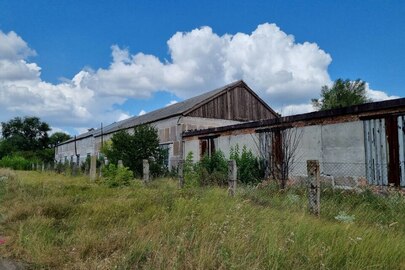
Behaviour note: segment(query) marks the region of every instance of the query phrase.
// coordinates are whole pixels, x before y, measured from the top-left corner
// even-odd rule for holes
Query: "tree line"
[[[36,162],[53,163],[54,159],[54,149],[56,145],[71,138],[68,134],[61,132],[56,132],[50,135],[51,128],[48,123],[42,121],[37,117],[25,116],[27,117],[16,117],[6,122],[1,122],[1,133],[2,137],[0,139],[0,161],[6,157],[18,157],[29,161]]]

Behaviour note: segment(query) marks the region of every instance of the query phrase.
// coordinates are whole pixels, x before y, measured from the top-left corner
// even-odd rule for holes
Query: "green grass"
[[[179,190],[175,181],[167,179],[156,180],[147,187],[143,187],[139,180],[127,187],[114,189],[92,183],[83,177],[71,178],[56,174],[32,172],[7,172],[12,177],[0,183],[0,235],[6,238],[6,243],[0,246],[0,256],[26,262],[31,268],[70,269],[294,269],[405,269],[405,202],[403,197],[393,195],[387,198],[376,196],[369,192],[360,194],[323,190],[321,218],[308,215],[305,191],[298,189],[292,189],[282,192],[271,186],[260,189],[240,188],[236,197],[230,198],[224,188],[194,188]],[[334,219],[342,211],[355,218],[353,223],[345,223]]]

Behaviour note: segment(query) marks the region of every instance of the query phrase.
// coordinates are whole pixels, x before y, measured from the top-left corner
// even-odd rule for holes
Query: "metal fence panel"
[[[378,185],[388,185],[388,172],[387,165],[388,151],[386,135],[385,130],[385,119],[381,119],[373,119],[364,121],[365,146],[366,162],[366,171],[367,179],[369,184]]]

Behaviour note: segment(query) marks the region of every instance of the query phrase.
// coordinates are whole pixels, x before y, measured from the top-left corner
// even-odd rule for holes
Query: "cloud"
[[[149,97],[158,90],[165,90],[183,98],[188,98],[200,93],[236,80],[243,79],[257,92],[274,106],[294,102],[301,102],[314,96],[314,92],[318,93],[322,86],[331,82],[327,69],[331,61],[331,56],[319,48],[317,44],[308,42],[296,43],[293,36],[285,33],[274,24],[266,23],[258,26],[251,34],[237,33],[233,35],[227,34],[220,36],[213,32],[211,28],[206,26],[187,32],[177,32],[167,42],[171,61],[160,61],[156,56],[139,53],[132,55],[127,48],[121,49],[116,45],[112,46],[113,61],[107,69],[99,69],[83,78],[82,84],[90,89],[96,89],[104,94],[113,94],[118,96],[135,98]]]
[[[94,90],[82,85],[81,82],[90,72],[83,70],[76,74],[73,79],[57,84],[52,84],[40,79],[41,69],[36,63],[28,63],[27,58],[35,55],[35,51],[29,48],[26,42],[13,31],[7,34],[0,31],[0,121],[6,121],[16,116],[34,115],[40,117],[56,128],[60,126],[87,127],[103,120],[110,122],[115,121],[121,117],[123,112],[113,109],[113,104],[120,104],[125,101],[125,98],[113,96],[104,96],[100,95]]]
[[[389,95],[383,91],[370,89],[369,85],[370,84],[366,83],[366,95],[373,101],[380,101],[393,99],[400,98],[397,96]]]
[[[278,110],[283,116],[285,116],[297,114],[301,114],[310,112],[315,111],[314,107],[309,103],[306,103],[302,104],[291,104],[283,107]]]
[[[131,115],[125,113],[121,113],[118,118],[117,121],[121,121],[129,118],[133,115]]]
[[[241,33],[218,35],[208,26],[195,29],[189,32],[177,32],[167,41],[169,60],[162,61],[156,56],[139,52],[134,54],[127,48],[120,48],[117,44],[111,47],[112,61],[108,67],[95,69],[86,68],[79,71],[73,78],[54,84],[41,80],[41,67],[28,59],[36,54],[21,37],[14,32],[4,33],[0,31],[0,121],[8,120],[12,117],[26,115],[36,115],[56,127],[73,127],[77,130],[83,131],[85,127],[98,126],[101,121],[106,124],[128,118],[129,114],[118,108],[129,98],[148,98],[158,91],[165,91],[180,98],[188,98],[242,78],[269,104],[280,111],[298,113],[310,110],[309,99],[319,96],[321,86],[332,84],[327,70],[333,58],[314,42],[297,43],[293,36],[282,31],[277,25],[265,23],[260,25],[250,33]],[[368,89],[369,96],[376,99],[392,98],[384,92]]]
[[[146,114],[146,111],[145,110],[141,110],[138,115],[139,116]]]
[[[177,103],[179,102],[175,100],[171,100],[170,102],[165,105],[165,107],[166,107],[170,106]]]
[[[36,55],[36,52],[28,47],[27,43],[20,37],[16,33],[12,31],[7,34],[0,30],[0,60],[21,60],[27,58],[27,57]]]
[[[57,132],[62,132],[66,134],[70,134],[71,133],[61,128],[55,127],[51,127],[51,131],[47,133],[50,135],[51,135]]]

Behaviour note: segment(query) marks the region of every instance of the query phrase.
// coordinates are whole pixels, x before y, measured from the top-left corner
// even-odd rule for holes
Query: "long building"
[[[89,156],[94,155],[98,155],[102,144],[111,138],[114,133],[123,130],[130,132],[138,125],[149,124],[157,128],[161,147],[169,150],[169,156],[166,164],[170,168],[177,165],[178,160],[183,158],[184,153],[183,140],[183,132],[193,130],[198,130],[237,124],[240,123],[268,119],[274,119],[280,116],[264,102],[247,84],[240,80],[189,99],[148,113],[141,116],[132,117],[122,121],[114,123],[99,129],[91,130],[72,139],[59,144],[56,148],[55,153],[55,160],[61,162],[68,162],[81,163]]]

